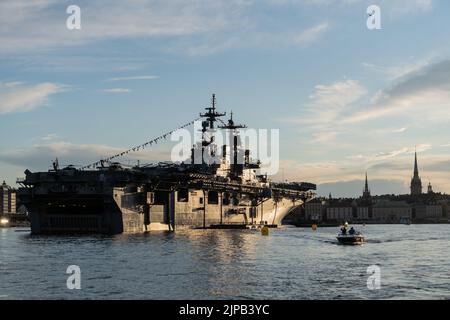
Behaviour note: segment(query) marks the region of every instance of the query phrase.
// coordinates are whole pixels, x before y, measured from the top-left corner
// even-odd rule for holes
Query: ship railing
[[[200,179],[202,180],[192,181],[188,184],[193,187],[201,188],[219,191],[230,192],[236,192],[249,194],[257,196],[264,196],[266,188],[258,186],[247,185],[243,184],[238,184],[206,180]],[[306,199],[314,198],[315,196],[314,192],[279,188],[271,188],[272,194],[283,196],[295,198]]]
[[[27,188],[30,186],[28,185],[27,184],[26,177],[20,177],[16,178],[16,184],[17,184],[22,188]]]

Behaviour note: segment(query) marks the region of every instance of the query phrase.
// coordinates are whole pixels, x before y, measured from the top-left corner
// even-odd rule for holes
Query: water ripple
[[[245,230],[200,230],[180,231],[175,233],[159,232],[129,235],[105,236],[32,236],[22,230],[0,229],[0,269],[2,276],[2,290],[0,299],[350,299],[450,299],[450,277],[448,273],[450,225],[428,226],[372,226],[360,227],[368,240],[364,246],[337,246],[336,228],[319,228],[316,233],[309,229],[288,227],[270,230],[270,237],[263,237],[257,232]],[[67,265],[80,265],[82,290],[70,290],[66,288]],[[378,265],[381,269],[381,289],[372,291],[367,288],[367,268],[371,265]]]

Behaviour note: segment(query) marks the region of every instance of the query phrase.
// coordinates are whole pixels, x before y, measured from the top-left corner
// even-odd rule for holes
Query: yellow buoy
[[[262,227],[261,230],[261,235],[266,236],[270,235],[269,234],[269,229],[266,225]]]
[[[313,224],[312,226],[312,230],[315,231],[316,231],[318,226],[316,225],[318,224]]]

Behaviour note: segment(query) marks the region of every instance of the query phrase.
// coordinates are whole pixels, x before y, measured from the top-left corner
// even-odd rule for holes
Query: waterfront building
[[[370,217],[369,212],[370,212],[370,208],[368,207],[358,206],[356,210],[357,210],[357,217],[358,221],[362,221],[364,222],[369,221]]]
[[[5,181],[3,181],[3,182],[0,186],[0,214],[12,213],[16,213],[16,193],[14,189],[7,185]]]
[[[319,199],[315,199],[315,200],[309,202],[305,204],[304,209],[305,214],[304,217],[306,221],[315,221],[319,222],[323,220],[323,214],[326,207],[326,202]]]
[[[411,181],[410,190],[411,188],[411,195],[414,196],[418,196],[422,194],[422,183],[421,179],[419,175],[418,165],[417,156],[417,152],[415,152],[414,172]]]
[[[300,226],[309,224],[314,223],[319,223],[323,221],[325,217],[325,213],[327,202],[324,198],[315,198],[301,206],[294,208],[283,220],[283,224],[288,224]]]
[[[374,204],[373,209],[373,214],[372,221],[379,223],[399,223],[404,220],[412,220],[412,207],[405,201],[399,201],[381,200]]]
[[[326,213],[327,221],[343,222],[344,221],[352,222],[353,218],[353,208],[351,205],[345,204],[341,205],[337,204],[332,205],[326,209]]]
[[[415,220],[418,221],[425,221],[436,222],[441,220],[443,216],[443,209],[442,205],[436,205],[438,204],[434,205],[417,205],[414,207],[415,213]]]

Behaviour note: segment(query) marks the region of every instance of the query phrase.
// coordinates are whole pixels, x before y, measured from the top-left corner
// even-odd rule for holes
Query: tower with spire
[[[434,193],[433,188],[431,184],[431,182],[429,182],[428,187],[427,193],[430,195]]]
[[[365,180],[365,186],[363,191],[362,200],[362,204],[365,205],[369,205],[369,207],[372,203],[372,198],[371,193],[369,188],[368,179],[368,175],[366,171]]]
[[[413,196],[417,196],[422,194],[422,183],[421,179],[419,175],[418,165],[417,156],[417,151],[415,151],[415,157],[414,170],[414,174],[411,180],[411,186],[410,184],[411,194]]]
[[[366,199],[370,199],[371,197],[370,188],[369,190],[368,181],[368,176],[366,171],[365,182],[365,187],[363,193],[363,198]]]

